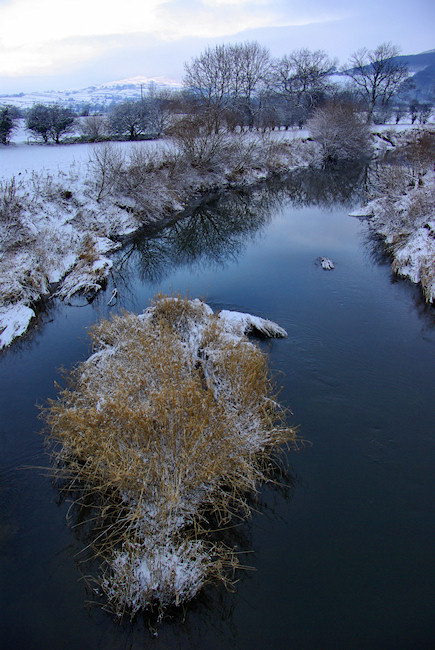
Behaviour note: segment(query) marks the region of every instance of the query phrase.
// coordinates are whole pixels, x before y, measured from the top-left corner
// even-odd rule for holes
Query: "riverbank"
[[[363,208],[354,212],[352,216],[360,216],[369,218],[372,231],[383,240],[387,253],[392,256],[392,270],[399,275],[410,279],[413,283],[420,284],[426,301],[433,304],[435,297],[435,171],[433,167],[435,152],[435,130],[429,127],[421,131],[394,133],[388,132],[384,135],[381,160],[376,166],[370,179],[369,200]]]
[[[0,270],[0,347],[5,347],[26,331],[35,314],[38,301],[55,296],[67,301],[76,293],[81,292],[91,299],[106,283],[112,267],[111,253],[122,246],[122,242],[146,225],[183,211],[191,200],[213,189],[253,185],[270,177],[310,163],[313,157],[312,143],[296,139],[271,137],[255,134],[220,135],[177,144],[131,149],[126,153],[118,146],[104,144],[95,146],[87,163],[75,163],[57,173],[29,172],[0,182],[1,219]]]
[[[39,302],[55,296],[67,301],[79,291],[91,299],[106,283],[112,268],[111,253],[120,248],[123,242],[146,225],[181,213],[191,201],[215,189],[251,186],[268,178],[319,163],[318,146],[308,138],[308,132],[260,134],[256,133],[214,134],[201,137],[184,137],[175,142],[165,141],[125,147],[106,143],[93,146],[88,161],[81,160],[56,171],[25,171],[0,181],[0,348],[5,347],[25,332],[37,312]],[[428,165],[433,147],[434,128],[430,125],[423,129],[373,129],[376,165],[375,178],[369,180],[370,188],[367,204],[354,215],[369,216],[374,232],[384,240],[388,252],[392,255],[394,271],[421,284],[426,300],[432,303],[435,295],[434,228],[434,175]]]

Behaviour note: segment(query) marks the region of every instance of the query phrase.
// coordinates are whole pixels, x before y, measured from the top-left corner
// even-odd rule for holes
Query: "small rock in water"
[[[336,267],[334,267],[334,263],[329,258],[323,257],[320,260],[322,268],[325,270],[332,270]]]

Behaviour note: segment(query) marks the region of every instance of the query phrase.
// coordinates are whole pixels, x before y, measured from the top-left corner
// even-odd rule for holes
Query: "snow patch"
[[[335,268],[334,264],[332,260],[326,257],[321,257],[320,260],[320,262],[322,269],[327,270],[332,270]]]
[[[435,299],[435,172],[427,169],[417,184],[410,185],[405,175],[405,182],[396,189],[391,188],[368,203],[364,210],[367,216],[372,214],[369,220],[372,230],[383,238],[387,249],[393,258],[392,267],[397,274],[409,278],[412,282],[421,284],[426,301],[432,303]]]
[[[16,338],[25,333],[30,323],[31,319],[35,317],[35,312],[29,307],[22,303],[16,304],[4,307],[0,307],[0,349],[7,346]]]
[[[240,337],[251,332],[269,337],[284,338],[288,336],[287,331],[272,321],[246,313],[234,311],[223,310],[218,313],[218,317],[224,325],[226,331],[231,334]]]

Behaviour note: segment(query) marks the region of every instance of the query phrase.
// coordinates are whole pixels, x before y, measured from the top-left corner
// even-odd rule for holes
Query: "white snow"
[[[335,268],[334,264],[331,259],[330,259],[326,257],[322,257],[320,260],[320,262],[322,269],[327,270],[332,270]]]
[[[17,303],[11,308],[0,307],[0,349],[7,346],[16,338],[22,335],[27,329],[31,320],[35,315],[34,311],[29,307],[22,303]]]
[[[31,108],[35,103],[52,104],[57,104],[75,109],[80,107],[84,104],[97,104],[108,105],[112,103],[133,99],[139,99],[147,93],[151,83],[157,90],[180,89],[180,83],[169,78],[160,76],[152,77],[137,76],[109,82],[94,86],[74,89],[38,91],[14,94],[0,94],[0,104],[8,104],[23,108]]]
[[[285,330],[272,321],[256,316],[247,313],[243,313],[235,311],[221,310],[218,315],[219,319],[222,321],[227,332],[236,336],[241,336],[252,332],[269,337],[284,338],[288,336]]]
[[[79,167],[87,165],[92,151],[96,148],[103,147],[105,143],[89,144],[85,143],[69,144],[44,144],[33,141],[28,132],[21,128],[13,138],[13,142],[7,146],[0,146],[0,174],[2,178],[10,178],[14,176],[29,176],[34,172],[49,172],[55,174],[61,172],[68,173],[72,165]],[[128,141],[116,143],[116,147],[122,154],[127,155],[136,150],[145,150],[164,149],[169,146],[169,140],[165,139],[157,140],[135,141]]]
[[[397,274],[408,278],[415,283],[420,283],[427,302],[434,302],[435,298],[435,171],[429,167],[420,168],[417,178],[413,178],[411,172],[405,167],[394,167],[386,170],[387,176],[381,188],[381,192],[364,206],[353,212],[352,216],[368,217],[371,228],[384,239],[387,249],[393,258],[392,267]]]
[[[360,218],[369,217],[373,217],[374,215],[373,206],[371,203],[365,206],[360,206],[349,213],[349,216]]]

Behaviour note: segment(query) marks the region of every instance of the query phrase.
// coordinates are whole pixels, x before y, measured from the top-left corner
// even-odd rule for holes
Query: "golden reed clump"
[[[132,615],[141,608],[163,608],[192,598],[207,580],[228,580],[228,568],[238,563],[232,550],[207,540],[207,518],[211,513],[222,525],[235,511],[250,514],[244,496],[267,478],[271,458],[283,443],[296,442],[296,432],[285,424],[285,413],[276,401],[264,354],[242,332],[249,318],[259,327],[266,323],[268,332],[282,335],[284,331],[270,321],[228,312],[225,319],[201,301],[159,295],[142,316],[124,312],[91,328],[91,336],[97,351],[74,371],[69,385],[45,410],[56,475],[64,480],[67,488],[79,493],[79,501],[94,501],[92,516],[98,524],[92,546],[103,562],[103,572],[98,581],[113,609],[121,615],[126,609]]]

